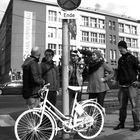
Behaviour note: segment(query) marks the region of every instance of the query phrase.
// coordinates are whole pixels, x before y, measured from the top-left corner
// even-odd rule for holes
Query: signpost
[[[75,19],[76,16],[75,15],[71,10],[74,10],[78,8],[81,2],[81,0],[57,0],[57,2],[59,6],[60,7],[61,7],[64,12],[63,11],[62,24],[62,84],[63,100],[63,112],[65,115],[69,115],[69,96],[67,86],[68,88],[69,82],[69,52],[70,46],[69,42],[70,42],[69,38],[69,34],[68,19]],[[69,135],[64,134],[63,137],[63,139],[69,139]]]

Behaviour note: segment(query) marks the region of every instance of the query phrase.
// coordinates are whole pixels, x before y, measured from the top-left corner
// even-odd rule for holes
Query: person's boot
[[[115,127],[112,129],[116,130],[123,129],[125,127],[124,124],[125,123],[120,123]]]
[[[134,131],[138,131],[140,128],[140,127],[136,126],[135,126],[129,130]]]

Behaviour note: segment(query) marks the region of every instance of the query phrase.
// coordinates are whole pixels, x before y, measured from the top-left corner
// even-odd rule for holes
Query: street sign
[[[57,0],[58,5],[64,10],[74,10],[78,8],[81,3],[81,0]]]
[[[63,19],[74,19],[78,18],[77,12],[75,11],[61,11],[60,14],[60,18]]]

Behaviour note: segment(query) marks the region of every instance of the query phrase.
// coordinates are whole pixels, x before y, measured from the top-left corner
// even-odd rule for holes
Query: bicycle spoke
[[[101,110],[97,105],[93,104],[89,103],[91,104],[87,104],[83,105],[82,106],[85,112],[84,113],[87,117],[85,118],[89,117],[88,121],[86,120],[82,121],[83,125],[83,127],[79,128],[81,127],[76,128],[79,130],[78,134],[82,137],[86,139],[91,139],[96,137],[101,131],[103,127],[104,122],[104,118],[103,114]],[[75,123],[76,121],[77,119],[78,121],[78,117],[80,116],[75,115]],[[84,117],[83,118],[84,120]]]
[[[54,135],[55,130],[54,125],[53,118],[52,120],[51,116],[45,113],[44,113],[42,121],[40,125],[38,127],[39,121],[40,123],[40,119],[41,113],[39,111],[35,110],[27,110],[29,111],[25,111],[24,113],[20,115],[15,124],[15,132],[17,139],[18,140],[41,140],[39,139],[43,140],[52,139]]]

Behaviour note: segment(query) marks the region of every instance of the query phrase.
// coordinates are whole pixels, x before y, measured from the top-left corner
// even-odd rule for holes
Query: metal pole
[[[62,19],[62,85],[63,101],[63,111],[64,115],[69,115],[69,96],[67,86],[68,88],[69,82],[69,39],[68,24],[68,20],[66,19]],[[69,139],[69,134],[64,134],[63,137],[63,139]]]

